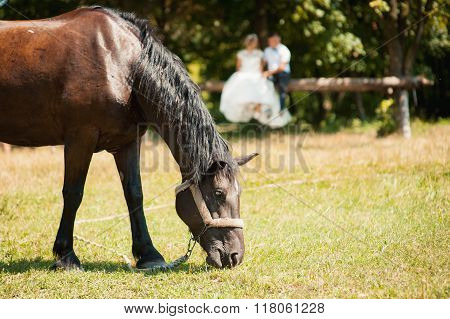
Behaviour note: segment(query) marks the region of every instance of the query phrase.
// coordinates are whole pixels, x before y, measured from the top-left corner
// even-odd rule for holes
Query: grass
[[[307,167],[298,159],[279,157],[291,153],[289,148],[299,136],[274,134],[263,137],[231,138],[236,153],[258,150],[264,155],[242,171],[241,183],[244,188],[241,204],[241,215],[246,221],[246,254],[244,264],[232,270],[217,270],[206,266],[204,253],[197,247],[188,263],[173,272],[152,274],[136,273],[128,271],[122,257],[108,250],[76,241],[75,248],[85,268],[85,272],[53,272],[46,270],[53,262],[51,250],[59,221],[62,204],[63,157],[61,148],[16,149],[8,157],[0,153],[0,297],[5,298],[354,298],[450,298],[449,265],[450,123],[426,125],[416,123],[412,130],[417,133],[410,141],[394,136],[377,140],[374,130],[346,131],[332,135],[310,134],[305,136],[301,154]],[[94,156],[87,182],[84,200],[76,218],[82,220],[126,213],[126,208],[112,157],[104,152]],[[146,148],[143,153],[144,174],[143,179],[146,207],[174,203],[174,190],[164,191],[179,180],[179,174],[164,147],[158,143],[154,148]],[[172,205],[147,212],[149,229],[157,247],[169,261],[185,253],[188,236],[186,228],[178,218]],[[74,229],[77,234],[131,257],[130,227],[127,217],[112,220],[78,223]],[[155,169],[150,167],[155,161],[161,164]]]

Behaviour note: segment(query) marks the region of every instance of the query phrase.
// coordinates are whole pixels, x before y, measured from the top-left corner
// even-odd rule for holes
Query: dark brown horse
[[[183,183],[177,190],[176,204],[177,212],[208,254],[207,263],[217,267],[235,266],[241,262],[244,254],[244,242],[239,210],[240,188],[236,178],[237,167],[249,161],[255,154],[236,159],[232,158],[227,144],[216,131],[213,120],[203,105],[198,87],[192,82],[179,58],[167,50],[156,37],[147,22],[131,14],[98,7],[81,8],[54,18],[31,21],[0,21],[0,142],[23,146],[64,145],[65,171],[63,192],[64,208],[53,251],[58,260],[53,267],[66,269],[81,268],[80,262],[73,250],[73,232],[76,213],[82,200],[86,176],[93,153],[105,150],[114,155],[129,210],[133,242],[132,251],[137,261],[137,267],[145,269],[164,264],[164,259],[154,246],[149,235],[143,210],[143,198],[139,162],[140,138],[151,125],[166,142],[179,165]]]

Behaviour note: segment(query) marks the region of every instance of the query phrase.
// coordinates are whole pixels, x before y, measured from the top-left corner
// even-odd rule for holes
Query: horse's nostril
[[[239,254],[237,252],[230,254],[230,261],[231,267],[234,267],[238,265],[239,261]]]

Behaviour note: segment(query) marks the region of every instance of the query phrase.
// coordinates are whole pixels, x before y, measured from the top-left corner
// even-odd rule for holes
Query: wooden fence
[[[400,78],[391,76],[393,77],[371,78],[357,78],[353,77],[331,78],[313,78],[291,79],[288,89],[290,92],[297,91],[332,92],[356,92],[379,91],[390,91],[396,89],[415,89],[422,86],[428,86],[433,84],[433,82],[423,76],[407,77]],[[208,81],[200,85],[200,87],[203,91],[210,92],[221,92],[224,85],[224,81]]]

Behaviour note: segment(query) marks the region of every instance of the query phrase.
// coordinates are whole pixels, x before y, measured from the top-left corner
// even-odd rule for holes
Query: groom
[[[273,81],[279,93],[280,97],[280,102],[281,110],[285,109],[285,101],[287,93],[287,90],[290,79],[290,68],[289,61],[290,63],[291,54],[289,50],[286,46],[281,43],[281,37],[276,33],[274,33],[269,36],[268,41],[268,47],[264,51],[264,58],[267,64],[268,70],[264,72],[264,76],[268,78]]]

